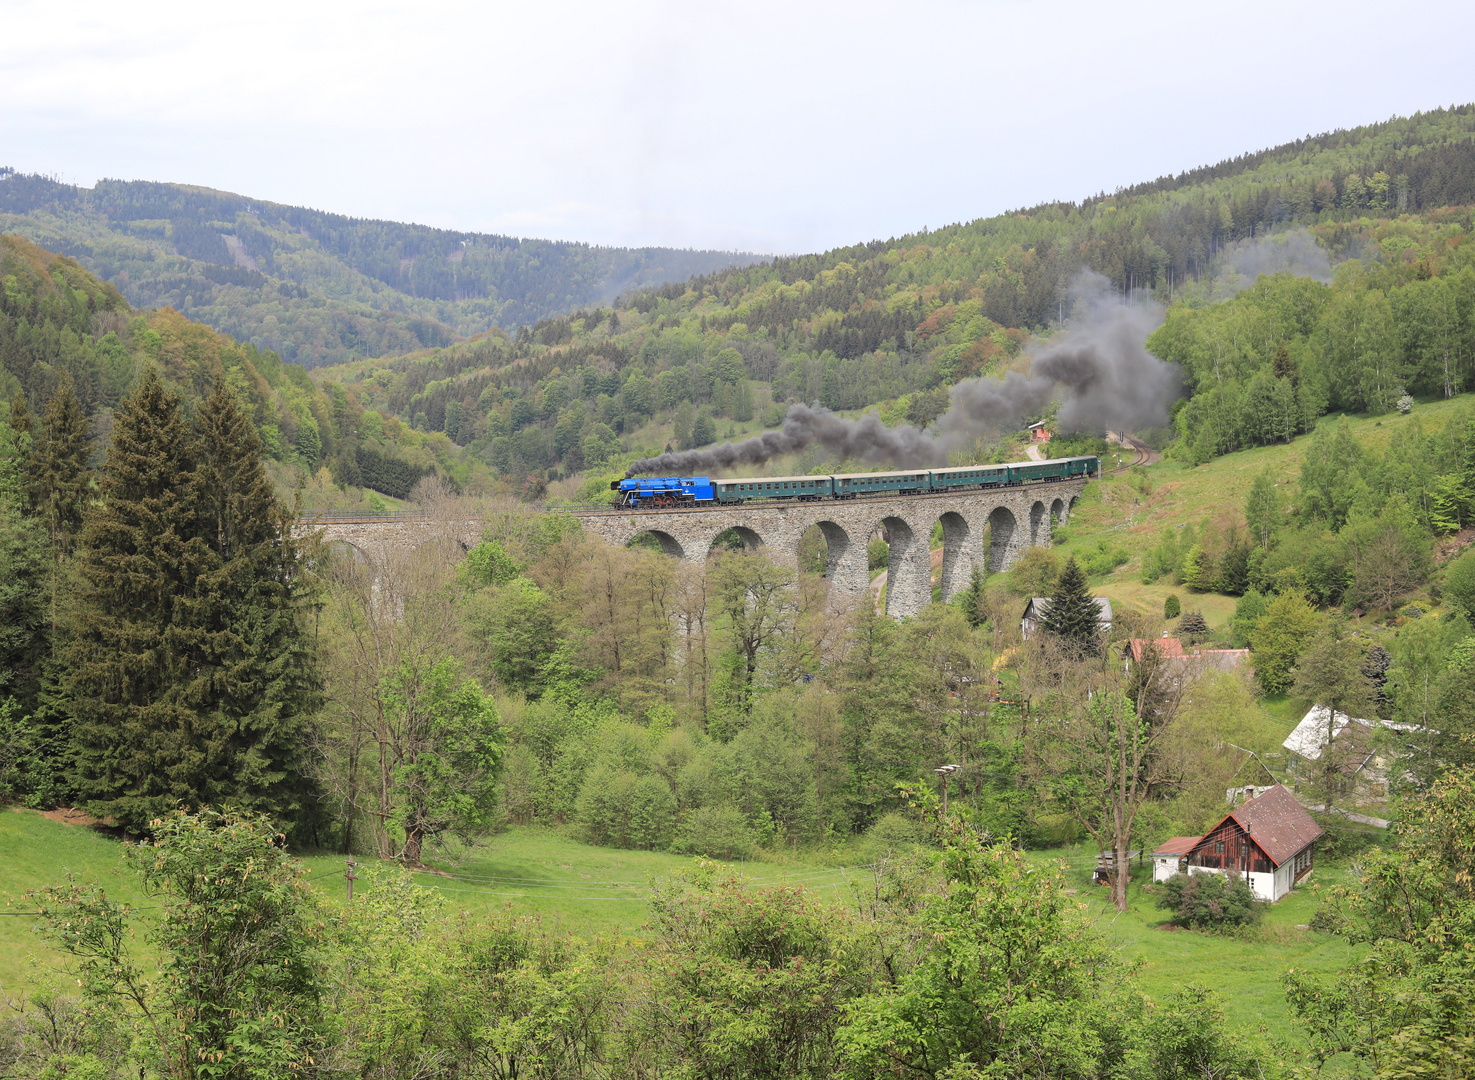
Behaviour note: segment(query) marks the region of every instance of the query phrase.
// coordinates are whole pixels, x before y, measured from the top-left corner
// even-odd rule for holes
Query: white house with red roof
[[[1314,843],[1324,832],[1289,790],[1278,783],[1238,806],[1201,838],[1175,837],[1153,852],[1154,881],[1163,881],[1180,871],[1192,874],[1238,872],[1246,877],[1257,899],[1273,902],[1281,898],[1312,871]]]

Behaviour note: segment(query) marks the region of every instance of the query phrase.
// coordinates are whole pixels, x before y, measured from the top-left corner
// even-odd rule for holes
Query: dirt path
[[[1025,448],[1026,455],[1030,460],[1037,461],[1043,461],[1047,460],[1039,447],[1032,444]]]

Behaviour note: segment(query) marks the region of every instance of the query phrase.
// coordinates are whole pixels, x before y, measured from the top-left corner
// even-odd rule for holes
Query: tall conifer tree
[[[1098,651],[1100,644],[1099,608],[1089,591],[1086,577],[1072,555],[1068,560],[1057,581],[1049,608],[1040,621],[1041,629],[1058,637],[1074,651],[1083,655]]]
[[[89,424],[69,375],[63,375],[37,426],[29,462],[28,488],[32,510],[44,529],[49,545],[45,602],[47,614],[47,652],[40,669],[39,693],[32,719],[36,745],[33,768],[33,793],[47,801],[63,801],[71,794],[68,775],[73,769],[71,718],[64,691],[73,598],[78,594],[77,570],[73,556],[81,535],[91,482],[89,463],[92,448]]]
[[[208,698],[196,684],[202,650],[193,589],[206,553],[195,533],[199,522],[193,461],[193,438],[181,415],[179,398],[166,390],[152,366],[116,412],[110,448],[100,476],[100,503],[89,510],[83,534],[82,587],[71,653],[68,690],[74,718],[75,782],[84,807],[137,832],[181,802],[195,807],[223,802],[228,792],[230,749],[213,718],[199,708]]]
[[[196,512],[207,558],[196,584],[204,667],[210,674],[209,707],[228,739],[233,771],[231,802],[271,813],[286,821],[301,820],[312,800],[301,766],[306,739],[304,719],[314,707],[317,691],[315,668],[299,616],[306,600],[291,514],[277,500],[262,461],[262,440],[221,377],[197,416]]]
[[[238,408],[222,378],[199,412],[196,432],[182,419],[178,402],[151,368],[118,413],[101,482],[101,503],[87,517],[82,565],[86,582],[72,657],[71,689],[76,720],[77,785],[88,808],[136,830],[176,805],[239,805],[271,812],[288,821],[300,819],[311,795],[298,767],[304,743],[302,723],[315,694],[311,660],[298,618],[302,595],[290,517],[274,497],[261,460],[261,443],[248,417]]]
[[[63,558],[70,554],[81,531],[90,480],[88,461],[91,451],[89,424],[74,391],[72,380],[64,375],[43,416],[32,459],[31,484],[35,511],[47,524],[57,556]]]

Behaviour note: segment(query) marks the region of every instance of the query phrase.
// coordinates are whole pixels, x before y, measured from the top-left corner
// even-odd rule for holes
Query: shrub
[[[685,813],[678,825],[670,849],[673,853],[695,855],[728,860],[748,857],[754,846],[754,838],[740,810],[730,805],[699,808]]]
[[[576,815],[590,842],[597,845],[663,851],[670,842],[676,802],[666,782],[655,776],[639,777],[629,772],[616,773],[602,765],[592,770],[586,779],[577,802]]]
[[[866,832],[867,839],[880,851],[903,849],[922,843],[924,838],[920,824],[911,817],[900,812],[892,811],[881,816]]]
[[[1176,594],[1171,594],[1164,600],[1164,619],[1170,619],[1177,618],[1181,611],[1181,603]]]
[[[1130,552],[1124,547],[1109,548],[1105,540],[1098,541],[1096,550],[1086,555],[1084,564],[1086,572],[1092,576],[1103,576],[1110,573],[1127,562],[1131,557]]]
[[[1159,908],[1171,912],[1175,923],[1192,928],[1218,931],[1252,924],[1263,915],[1262,907],[1255,899],[1247,879],[1239,873],[1231,871],[1226,873],[1209,872],[1194,874],[1176,873],[1164,883],[1156,902]]]
[[[1475,550],[1468,550],[1448,565],[1442,587],[1445,596],[1451,604],[1468,618],[1475,617]]]
[[[889,544],[884,540],[877,538],[870,542],[867,549],[868,567],[872,571],[887,567],[889,559]]]

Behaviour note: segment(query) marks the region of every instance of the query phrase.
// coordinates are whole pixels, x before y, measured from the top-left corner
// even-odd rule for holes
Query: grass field
[[[1069,881],[1093,922],[1118,943],[1122,958],[1140,964],[1138,977],[1145,992],[1160,1001],[1188,982],[1211,988],[1221,995],[1227,1018],[1233,1024],[1262,1029],[1279,1038],[1295,1036],[1278,978],[1288,966],[1329,974],[1356,961],[1362,953],[1332,935],[1296,928],[1309,924],[1318,903],[1314,889],[1298,890],[1268,908],[1262,922],[1244,938],[1210,935],[1173,928],[1140,884],[1151,880],[1150,866],[1134,868],[1127,912],[1118,914],[1109,901],[1107,890],[1090,884],[1095,852],[1076,851],[1069,857]],[[1340,870],[1319,865],[1313,877],[1323,886],[1340,875]],[[1047,851],[1036,856],[1043,860],[1059,856]]]
[[[1293,1034],[1277,979],[1288,965],[1330,972],[1356,958],[1350,948],[1333,937],[1295,928],[1310,921],[1316,902],[1311,892],[1297,892],[1269,910],[1261,928],[1248,938],[1226,938],[1162,929],[1163,916],[1135,883],[1129,892],[1130,910],[1119,915],[1089,881],[1093,852],[1077,849],[1035,853],[1040,862],[1067,858],[1070,886],[1088,915],[1119,947],[1124,958],[1139,963],[1142,986],[1159,999],[1189,981],[1209,986],[1221,994],[1230,1020],[1288,1038]],[[515,829],[494,838],[445,875],[417,874],[417,883],[442,894],[450,907],[476,915],[502,909],[541,916],[554,926],[577,934],[636,935],[647,920],[651,879],[667,878],[693,860],[668,854],[589,847],[547,829]],[[132,873],[121,866],[119,842],[91,830],[51,820],[34,811],[0,811],[0,866],[4,866],[0,922],[0,995],[20,993],[33,960],[42,968],[55,968],[61,960],[34,936],[24,892],[62,880],[69,871],[102,883],[112,897],[139,906],[146,922],[152,902],[141,892]],[[869,882],[869,871],[797,864],[750,863],[736,867],[759,885],[798,884],[836,903],[849,903],[853,884]],[[333,906],[344,904],[343,858],[316,854],[305,859],[313,883]],[[1337,871],[1320,866],[1316,874],[1326,883]]]
[[[552,925],[577,934],[635,934],[647,920],[651,880],[669,878],[694,860],[665,853],[591,847],[544,829],[513,829],[490,840],[444,874],[417,873],[417,884],[441,893],[452,908],[478,915],[500,909],[541,916]],[[111,898],[147,909],[150,904],[132,872],[121,865],[121,844],[101,833],[46,818],[38,812],[14,809],[0,812],[0,990],[15,987],[34,956],[55,963],[31,930],[34,920],[17,912],[27,911],[26,891],[63,881],[68,871],[103,884]],[[848,898],[855,871],[805,864],[748,863],[734,865],[759,885],[798,884],[836,901]],[[333,905],[345,902],[344,858],[331,855],[309,855],[304,859],[313,883]]]

